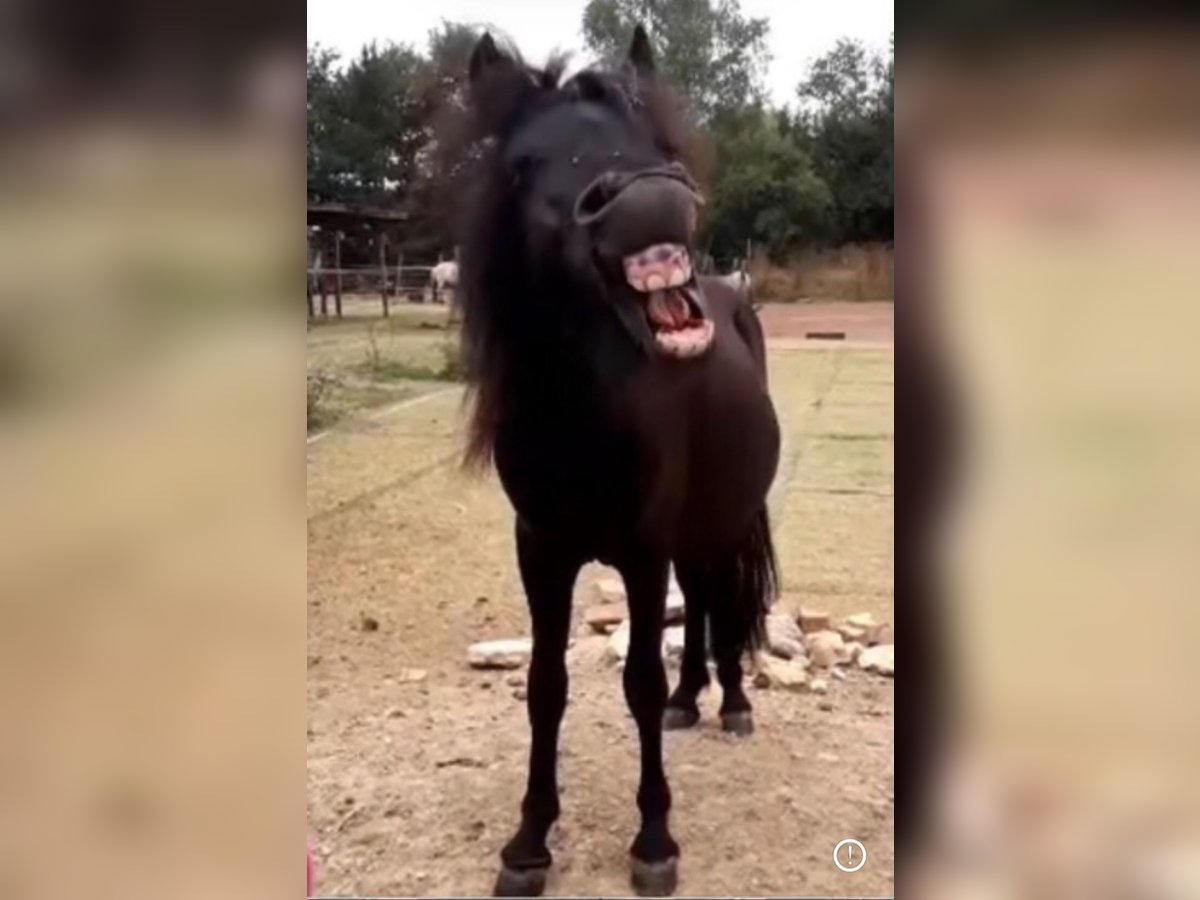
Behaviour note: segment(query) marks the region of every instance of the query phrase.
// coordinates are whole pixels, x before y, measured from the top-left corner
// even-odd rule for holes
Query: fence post
[[[311,234],[306,228],[306,250],[305,277],[307,317],[311,322],[315,317],[315,312],[313,290],[313,274],[309,269],[315,262],[315,258],[311,248]]]
[[[340,320],[343,316],[342,289],[341,244],[343,237],[341,230],[336,230],[334,235],[335,255],[335,303],[336,315]]]
[[[388,273],[386,261],[386,248],[387,238],[386,233],[381,231],[378,236],[379,242],[379,254],[381,277],[381,295],[383,315],[386,319],[390,315],[388,289],[387,278],[388,280]]]
[[[320,310],[322,318],[328,319],[328,302],[326,278],[324,269],[328,240],[327,233],[321,232],[319,240],[317,257],[315,261],[315,269],[316,283],[320,298]]]

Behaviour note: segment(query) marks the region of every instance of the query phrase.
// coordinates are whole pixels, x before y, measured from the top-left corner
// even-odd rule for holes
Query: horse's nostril
[[[694,228],[695,206],[704,202],[692,186],[684,168],[677,163],[666,167],[629,172],[606,172],[596,178],[579,194],[575,206],[575,221],[581,225],[592,225],[616,213],[622,228],[635,227],[668,219],[686,217],[689,234]],[[660,255],[656,261],[665,262],[669,257]]]
[[[613,177],[611,173],[606,173],[595,180],[588,186],[580,196],[576,205],[576,220],[582,223],[589,221],[604,209],[619,193],[619,179]]]

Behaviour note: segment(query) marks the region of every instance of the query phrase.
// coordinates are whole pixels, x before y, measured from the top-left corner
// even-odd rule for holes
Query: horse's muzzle
[[[658,244],[673,243],[688,245],[695,230],[698,207],[705,202],[684,165],[676,162],[669,165],[631,172],[610,171],[601,174],[582,191],[576,201],[574,213],[575,221],[591,230],[598,250],[608,257],[619,258],[642,248]]]

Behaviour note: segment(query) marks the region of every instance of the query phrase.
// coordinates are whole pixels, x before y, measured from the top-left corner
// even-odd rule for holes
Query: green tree
[[[808,146],[818,172],[831,190],[833,203],[830,238],[836,242],[892,239],[894,207],[892,169],[893,125],[893,53],[886,64],[870,55],[860,42],[843,39],[811,66],[808,76],[796,89],[803,106],[802,116],[806,127],[799,139]]]
[[[372,42],[363,48],[358,58],[349,64],[342,76],[339,94],[339,143],[348,165],[346,185],[351,195],[366,202],[387,202],[404,196],[415,184],[418,167],[418,155],[426,140],[425,112],[419,89],[425,63],[423,58],[408,46],[388,44],[381,48]]]
[[[426,123],[426,142],[420,157],[420,176],[406,203],[409,219],[407,247],[420,258],[447,256],[453,251],[460,199],[464,196],[463,178],[471,153],[466,124],[467,101],[466,88],[469,56],[482,31],[481,27],[443,20],[439,27],[429,31],[427,57],[420,88]]]
[[[411,190],[417,180],[420,150],[426,141],[426,117],[419,88],[425,60],[407,46],[367,44],[342,72],[334,68],[335,56],[315,46],[308,52],[308,188],[314,199],[391,204]]]
[[[811,64],[807,78],[796,89],[801,99],[814,103],[823,115],[842,117],[862,116],[868,114],[875,95],[875,75],[877,65],[863,45],[855,40],[843,38],[838,40],[833,48]]]
[[[769,27],[767,19],[744,16],[737,0],[589,0],[583,15],[583,33],[588,49],[610,60],[624,57],[636,23],[642,23],[650,35],[659,69],[694,109],[701,120],[709,120],[720,109],[740,109],[762,98],[761,77],[769,57],[765,41]]]
[[[465,104],[465,88],[470,55],[483,30],[479,26],[443,20],[439,27],[429,31],[427,55],[428,62],[424,90],[432,112],[449,105],[460,107]]]
[[[747,239],[766,249],[770,256],[780,262],[800,244],[820,239],[825,234],[831,200],[829,190],[803,149],[782,130],[779,116],[758,107],[725,116],[717,142],[717,167],[705,219],[704,238],[711,254],[720,261],[742,256]]]
[[[307,48],[307,122],[306,133],[307,193],[310,198],[318,198],[332,194],[334,187],[335,152],[332,146],[336,139],[335,122],[337,73],[334,68],[338,54],[314,44]]]

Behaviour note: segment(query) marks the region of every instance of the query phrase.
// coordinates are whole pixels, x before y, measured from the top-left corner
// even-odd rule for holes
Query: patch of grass
[[[373,344],[367,360],[359,369],[361,374],[378,381],[462,381],[462,368],[457,347],[453,342],[448,341],[443,343],[439,349],[441,360],[440,364],[431,366],[400,359],[385,359],[380,357]]]
[[[375,408],[407,399],[420,392],[419,388],[410,383],[406,384],[366,380],[353,377],[336,378],[323,373],[309,373],[310,386],[307,425],[308,434],[329,429],[344,419],[360,411]],[[320,384],[314,398],[313,384]]]
[[[317,372],[308,372],[306,376],[307,400],[306,406],[307,412],[307,432],[312,432],[328,426],[332,414],[326,405],[333,379],[324,372]]]
[[[390,319],[349,318],[310,329],[307,336],[307,353],[309,372],[308,432],[324,430],[362,410],[400,401],[430,389],[434,383],[462,381],[462,374],[456,329],[447,327],[445,313],[440,310],[404,309]]]

